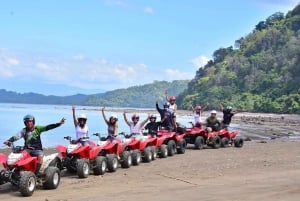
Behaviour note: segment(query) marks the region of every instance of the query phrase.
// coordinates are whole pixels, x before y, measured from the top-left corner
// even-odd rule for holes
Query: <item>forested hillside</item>
[[[80,94],[69,96],[46,96],[41,94],[31,93],[22,93],[24,94],[3,90],[5,89],[0,89],[0,102],[5,103],[19,103],[42,104],[53,104],[76,105],[101,106],[118,107],[124,107],[151,108],[155,107],[155,102],[165,100],[165,91],[167,90],[168,94],[176,96],[181,93],[187,88],[188,80],[178,80],[170,82],[164,81],[156,81],[152,83],[139,86],[135,86],[128,88],[109,91],[105,93],[101,93],[92,95],[88,95]]]
[[[124,89],[119,89],[107,92],[103,94],[99,95],[90,95],[85,103],[87,105],[105,106],[114,107],[128,107],[147,108],[151,108],[155,107],[155,101],[161,101],[165,100],[165,89],[169,93],[167,94],[176,96],[181,93],[187,88],[188,80],[176,80],[172,82],[162,81],[154,81],[153,83],[144,85],[131,87]]]
[[[217,107],[220,100],[225,104],[231,105],[244,111],[255,112],[300,113],[300,13],[300,4],[293,9],[285,15],[280,12],[275,13],[265,20],[258,23],[252,33],[235,41],[235,47],[220,48],[213,53],[213,58],[205,67],[198,70],[194,79],[188,85],[188,89],[183,92],[178,98],[179,105],[183,108],[189,108],[191,103],[203,105],[208,101],[213,109]]]

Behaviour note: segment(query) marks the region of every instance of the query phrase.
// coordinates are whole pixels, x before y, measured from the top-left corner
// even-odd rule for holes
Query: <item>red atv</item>
[[[125,141],[127,141],[129,150],[132,152],[133,165],[138,165],[142,159],[143,162],[150,162],[151,160],[155,160],[157,157],[157,148],[156,146],[157,142],[157,138],[146,135],[138,134],[134,134],[136,135],[125,135]]]
[[[230,145],[234,145],[234,146],[239,148],[243,146],[244,141],[242,137],[237,136],[238,132],[237,131],[231,132],[230,132],[226,129],[222,129],[218,131],[212,131],[211,133],[207,133],[206,131],[206,141],[207,145],[212,147],[214,148],[227,147]]]
[[[182,154],[185,153],[186,146],[187,144],[185,138],[185,133],[183,132],[177,132],[165,130],[161,129],[163,130],[159,130],[157,136],[159,137],[163,137],[164,139],[163,143],[166,145],[167,145],[168,156],[172,156],[176,153]]]
[[[60,145],[57,146],[57,150],[61,153],[62,157],[62,169],[65,168],[72,173],[77,173],[79,178],[87,178],[92,169],[95,175],[102,175],[106,172],[107,162],[105,157],[99,155],[101,148],[100,146],[96,146],[96,144],[89,140],[89,144],[83,146],[78,140],[74,140],[69,136],[63,138],[70,141],[70,143],[67,147]]]
[[[105,137],[101,137],[100,133],[96,133],[92,135],[98,136],[99,140],[97,144],[97,146],[101,147],[101,151],[99,152],[99,156],[106,157],[107,161],[107,168],[109,172],[115,172],[118,167],[119,163],[120,164],[122,168],[129,168],[132,164],[133,161],[132,156],[129,150],[128,149],[128,142],[120,139],[118,138],[110,139]]]
[[[206,135],[206,130],[204,126],[193,126],[195,125],[191,122],[188,122],[192,124],[192,126],[191,128],[187,128],[185,133],[185,139],[188,144],[194,144],[195,149],[203,149],[205,144],[205,140],[207,136]]]
[[[243,138],[239,136],[238,135],[237,137],[238,133],[237,131],[230,132],[226,129],[221,129],[218,133],[221,139],[221,147],[227,148],[226,147],[230,146],[229,145],[239,148],[243,146],[244,142]]]
[[[0,172],[0,185],[4,184],[8,182],[19,188],[20,193],[24,196],[31,196],[34,192],[38,184],[42,186],[46,189],[56,189],[60,182],[60,169],[52,165],[60,160],[57,154],[52,154],[48,156],[44,156],[42,165],[37,176],[35,173],[37,168],[37,164],[38,158],[30,155],[23,146],[14,146],[12,143],[12,152],[7,156],[3,154],[0,154],[0,162],[3,166],[3,168]]]

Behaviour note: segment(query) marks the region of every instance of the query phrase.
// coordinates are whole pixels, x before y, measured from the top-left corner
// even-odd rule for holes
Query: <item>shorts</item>
[[[38,150],[26,149],[27,153],[28,151],[30,155],[33,156],[43,156],[43,151],[42,150]]]

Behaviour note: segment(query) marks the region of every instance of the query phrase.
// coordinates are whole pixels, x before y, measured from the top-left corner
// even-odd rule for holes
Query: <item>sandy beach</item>
[[[234,122],[245,128],[240,130],[241,135],[248,139],[242,148],[236,148],[232,147],[216,149],[208,148],[201,150],[194,150],[193,146],[189,146],[185,154],[180,154],[163,159],[159,158],[149,163],[142,163],[138,166],[133,166],[128,169],[119,169],[113,173],[107,173],[102,176],[95,176],[91,174],[87,179],[80,179],[75,175],[71,175],[63,171],[59,187],[55,190],[36,189],[32,197],[27,198],[21,197],[19,192],[10,184],[0,185],[0,195],[1,201],[8,200],[25,200],[38,201],[45,200],[49,201],[82,200],[90,201],[103,200],[129,200],[133,201],[144,200],[171,200],[175,201],[190,200],[220,201],[248,201],[252,200],[277,201],[298,201],[300,197],[300,141],[294,137],[300,129],[299,116],[287,115],[283,117],[278,115],[265,116],[240,114],[234,117]],[[52,153],[54,149],[46,149],[45,153]],[[7,149],[0,151],[7,153]]]

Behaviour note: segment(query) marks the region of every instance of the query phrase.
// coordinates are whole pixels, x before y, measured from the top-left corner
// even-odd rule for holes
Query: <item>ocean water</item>
[[[44,148],[55,147],[59,144],[67,145],[68,141],[64,140],[64,136],[70,136],[75,137],[75,132],[72,115],[72,106],[66,105],[50,105],[28,104],[22,104],[0,103],[0,119],[1,125],[0,144],[0,148],[6,148],[3,142],[20,131],[24,127],[23,118],[26,114],[31,114],[35,116],[36,121],[36,125],[46,125],[59,122],[63,117],[66,118],[65,124],[55,129],[43,132],[41,137]],[[107,126],[104,121],[101,112],[101,107],[76,106],[76,115],[83,113],[87,115],[87,124],[89,128],[89,135],[91,140],[97,141],[98,137],[91,135],[94,133],[100,133],[105,137],[107,134]],[[105,111],[107,118],[112,114],[118,115],[119,132],[129,133],[129,128],[123,118],[123,111],[127,108],[106,108],[114,111]],[[177,117],[177,121],[187,126],[189,121],[193,121],[192,116],[183,116],[181,117]],[[147,108],[146,107],[144,112],[139,113],[141,121],[147,116]],[[24,141],[21,139],[14,144],[19,145],[23,145]],[[130,120],[131,113],[128,113],[127,116]]]

